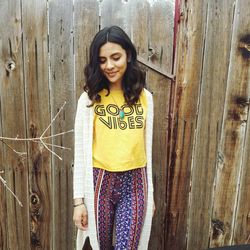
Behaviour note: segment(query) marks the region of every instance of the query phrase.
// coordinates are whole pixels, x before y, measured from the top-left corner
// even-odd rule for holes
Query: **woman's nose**
[[[114,66],[112,61],[111,60],[107,60],[106,68],[108,69],[112,69]]]

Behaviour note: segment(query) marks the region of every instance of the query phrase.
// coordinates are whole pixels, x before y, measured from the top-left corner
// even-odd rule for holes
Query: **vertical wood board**
[[[204,249],[208,247],[209,237],[209,232],[211,221],[210,217],[212,208],[213,183],[215,174],[215,169],[217,158],[217,149],[220,135],[225,97],[230,52],[231,38],[231,24],[233,19],[234,9],[234,0],[230,1],[218,1],[214,0],[208,2],[208,10],[206,26],[206,37],[204,47],[204,51],[203,66],[201,82],[201,90],[199,96],[200,101],[199,105],[196,137],[195,141],[192,167],[191,194],[189,210],[188,239],[188,249]],[[218,33],[223,35],[217,37]]]
[[[27,129],[27,134],[29,138],[35,138],[41,136],[50,123],[50,112],[48,74],[48,53],[47,40],[48,36],[47,13],[47,1],[36,0],[31,2],[27,0],[22,0],[23,35],[24,61],[24,70],[26,94],[26,107]],[[34,249],[40,248],[49,249],[51,245],[52,241],[51,237],[52,233],[52,208],[51,203],[52,199],[51,194],[51,153],[41,143],[30,143],[29,144],[28,157],[29,155],[29,183],[30,215],[30,227],[31,248]],[[50,136],[50,128],[44,135],[45,136]],[[45,143],[51,143],[51,141],[45,140]]]
[[[166,249],[181,250],[186,248],[187,221],[188,217],[187,210],[189,198],[190,182],[190,177],[192,154],[195,132],[197,107],[199,100],[199,96],[200,80],[202,68],[203,46],[204,33],[205,29],[207,6],[207,0],[201,1],[196,0],[191,2],[183,1],[181,7],[182,17],[179,29],[179,41],[177,55],[177,67],[176,72],[177,76],[176,83],[176,90],[174,116],[174,122],[172,138],[173,143],[172,148],[171,160],[168,171],[168,184],[167,188],[168,194],[167,200],[166,233],[165,239],[166,243]]]
[[[154,2],[151,7],[150,10],[149,37],[149,60],[158,67],[170,73],[172,72],[173,56],[173,44],[174,26],[173,5],[169,1],[163,0]]]
[[[26,137],[25,124],[24,88],[23,75],[22,49],[21,38],[22,34],[21,23],[21,6],[20,2],[12,1],[0,1],[2,17],[0,23],[1,27],[5,27],[0,32],[1,41],[0,54],[1,65],[5,67],[1,69],[0,77],[1,91],[1,110],[2,136],[13,137],[17,136],[22,138]],[[16,194],[23,204],[21,208],[10,192],[6,193],[6,218],[7,248],[12,249],[29,249],[30,242],[29,237],[28,185],[27,157],[21,157],[4,145],[2,162],[5,172],[5,179],[8,185]],[[18,143],[8,141],[8,144],[18,152],[26,153],[26,144],[22,142]]]
[[[129,18],[128,23],[130,27],[129,29],[130,31],[130,36],[136,48],[138,56],[142,58],[147,61],[148,59],[148,53],[149,41],[148,35],[149,29],[148,29],[150,17],[150,6],[148,2],[149,1],[139,0],[132,0],[134,1],[129,1]]]
[[[156,210],[153,218],[153,222],[151,230],[151,239],[149,245],[149,249],[160,249],[164,250],[164,237],[165,229],[166,207],[166,200],[167,157],[166,151],[167,145],[167,134],[169,129],[168,124],[169,114],[168,103],[169,105],[170,96],[171,82],[163,76],[158,74],[152,70],[150,68],[147,72],[147,88],[153,93],[154,105],[154,121],[153,152],[153,172],[154,194],[155,206],[156,204]]]
[[[250,2],[246,0],[236,1],[235,14],[233,28],[232,45],[227,87],[227,92],[224,111],[224,118],[222,128],[221,138],[219,144],[219,149],[220,159],[217,163],[217,174],[215,183],[214,206],[212,217],[213,220],[217,220],[220,224],[219,233],[215,234],[213,229],[212,238],[210,246],[221,246],[231,244],[233,235],[233,226],[238,195],[240,190],[239,187],[240,179],[242,175],[242,162],[244,145],[244,141],[246,130],[246,125],[249,109],[248,107],[249,103],[250,88],[249,83],[249,58],[247,58],[244,49],[240,49],[240,45],[241,41],[244,37],[249,36],[250,19],[246,19],[245,17],[250,15]]]
[[[239,185],[239,196],[237,204],[236,216],[234,224],[235,227],[234,230],[232,245],[243,244],[250,244],[250,202],[248,198],[249,194],[250,186],[250,169],[249,165],[250,159],[250,119],[249,114],[248,112],[247,131],[245,137],[244,154],[243,158],[242,175]]]
[[[165,243],[166,226],[167,194],[166,184],[167,186],[167,175],[168,155],[167,150],[169,133],[170,129],[169,125],[170,115],[169,110],[170,112],[171,81],[158,73],[151,70],[149,72],[148,83],[150,90],[153,89],[155,104],[154,142],[153,143],[154,147],[153,154],[153,175],[154,179],[156,211],[152,227],[151,240],[149,246],[150,249],[166,249]],[[169,6],[167,1],[157,1],[150,6],[149,13],[148,27],[143,28],[147,30],[148,42],[148,61],[157,68],[162,68],[171,74],[172,67],[173,39],[173,29],[167,21],[173,17],[167,15],[173,11],[173,8]]]
[[[3,184],[3,183],[0,182],[0,249],[6,249],[7,247],[7,231],[6,224],[7,226],[6,217],[6,190]],[[1,140],[0,141],[0,178],[1,176],[4,180],[5,178],[5,169],[3,165],[3,161],[2,161],[4,153],[3,152],[3,144]],[[2,125],[1,112],[2,114],[1,105],[1,95],[0,97],[0,136],[2,136]],[[1,60],[0,61],[0,68],[2,69],[5,67],[4,66]],[[0,93],[2,93],[1,89],[2,85],[0,83]],[[1,38],[0,41],[0,48],[2,47],[1,44]]]
[[[50,63],[50,75],[51,105],[51,116],[54,117],[66,100],[67,103],[64,109],[57,118],[52,127],[52,134],[64,132],[73,129],[75,104],[74,81],[73,33],[73,2],[70,0],[54,0],[49,2],[49,41]],[[73,158],[72,151],[61,150],[54,148],[54,150],[62,159],[62,161],[53,155],[52,167],[53,169],[53,219],[53,249],[73,249],[73,237],[72,204],[72,189],[72,174]],[[54,138],[53,143],[57,145],[73,148],[73,133]]]
[[[103,28],[107,26],[115,25],[119,26],[125,30],[128,34],[129,36],[129,25],[128,14],[129,16],[128,9],[128,4],[126,1],[120,0],[102,0],[104,1],[100,1],[100,18],[101,18],[100,22],[101,28]]]
[[[88,63],[89,57],[89,47],[92,40],[95,35],[99,29],[99,6],[98,1],[88,0],[75,0],[74,3],[74,43],[75,65],[75,72],[76,94],[76,101],[79,97],[83,91],[84,81],[84,66]]]

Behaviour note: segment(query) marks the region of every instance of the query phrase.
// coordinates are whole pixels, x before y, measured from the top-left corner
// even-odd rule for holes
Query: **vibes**
[[[104,105],[96,105],[94,112],[99,116],[99,120],[104,124],[110,129],[118,129],[124,130],[128,128],[129,129],[139,129],[143,128],[144,123],[143,110],[141,104],[136,104],[132,106],[128,106],[127,103],[120,107],[123,109],[125,117],[124,120],[119,117],[119,112],[120,110],[118,106],[114,104],[110,104],[105,107]]]

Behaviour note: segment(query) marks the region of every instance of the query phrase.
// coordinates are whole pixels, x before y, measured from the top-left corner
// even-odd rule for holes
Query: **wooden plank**
[[[73,2],[70,0],[53,0],[49,2],[49,41],[50,63],[50,75],[51,105],[51,115],[53,118],[66,100],[67,104],[63,111],[58,117],[52,127],[52,134],[63,132],[73,129],[75,104],[74,81],[74,67],[73,44]],[[73,151],[64,151],[55,148],[52,150],[62,157],[62,161],[53,156],[52,166],[53,170],[53,218],[53,249],[73,249],[73,225],[72,216],[73,212],[72,203],[72,175]],[[73,148],[73,138],[72,134],[66,134],[53,139],[53,143],[57,145],[70,147]]]
[[[6,225],[7,227],[6,214],[7,213],[6,206],[6,191],[4,187],[3,183],[0,182],[0,249],[7,249],[7,230]],[[4,152],[3,151],[3,144],[1,140],[0,141],[0,177],[4,178],[5,180],[5,173],[4,175],[5,170],[2,159],[3,159]],[[0,135],[1,137],[3,133],[2,130],[2,121],[1,112],[2,114],[1,105],[1,95],[2,91],[1,89],[2,85],[0,83]],[[4,65],[2,65],[2,61],[0,59],[0,68],[3,69],[4,67]],[[1,38],[0,41],[0,48],[2,47],[1,44]],[[1,15],[1,11],[0,13]]]
[[[129,36],[130,34],[128,19],[128,13],[129,15],[128,8],[128,3],[127,1],[119,0],[102,0],[104,1],[100,1],[100,14],[101,18],[100,22],[101,28],[112,25],[116,25],[119,26],[124,29],[126,33],[128,33]]]
[[[39,137],[50,123],[50,110],[49,95],[48,72],[48,57],[47,36],[48,32],[47,28],[47,1],[36,0],[31,2],[28,0],[22,0],[23,31],[24,69],[26,96],[26,100],[27,134],[29,138]],[[30,227],[31,248],[34,249],[40,248],[47,249],[51,248],[52,244],[51,236],[52,234],[52,217],[51,167],[51,154],[43,145],[36,143],[29,143],[29,163],[30,215]],[[44,135],[46,136],[50,135],[50,130]]]
[[[217,158],[217,151],[221,130],[223,113],[223,109],[225,98],[229,59],[230,53],[232,24],[234,9],[234,0],[225,0],[219,1],[213,0],[208,2],[208,11],[206,23],[206,35],[204,51],[203,68],[201,80],[201,88],[199,96],[200,102],[198,112],[198,117],[192,167],[191,193],[189,211],[189,222],[188,227],[189,229],[187,243],[188,249],[204,249],[208,248],[209,237],[209,233],[211,222],[213,183],[215,175],[215,169]],[[217,34],[221,34],[219,37]]]
[[[249,213],[250,209],[250,202],[248,198],[249,194],[250,186],[250,169],[249,165],[250,159],[250,120],[249,115],[248,113],[247,130],[245,137],[245,141],[243,161],[242,171],[239,190],[239,196],[237,205],[237,209],[236,216],[234,224],[235,225],[233,237],[232,245],[245,244],[249,244],[250,242],[250,225],[249,221],[250,215]]]
[[[157,66],[163,70],[170,73],[172,72],[173,62],[173,40],[174,32],[173,34],[174,28],[174,15],[173,2],[164,0],[159,0],[152,3],[150,9],[149,35],[150,39],[149,40],[149,50],[148,59],[152,62]]]
[[[150,6],[148,2],[149,1],[139,0],[128,1],[129,5],[129,14],[128,18],[129,18],[130,31],[130,36],[136,48],[138,56],[146,61],[148,61],[148,46],[149,48],[148,41],[148,29]]]
[[[90,43],[95,35],[99,29],[99,6],[98,1],[88,0],[74,0],[74,28],[75,32],[74,41],[75,66],[75,71],[76,93],[76,99],[77,101],[83,90],[84,80],[84,75],[83,70],[88,61],[89,53],[89,49]]]
[[[234,232],[232,244],[241,244],[250,243],[250,227],[249,218],[250,204],[249,199],[245,198],[249,196],[250,173],[250,169],[249,165],[250,159],[250,123],[249,114],[248,112],[247,123],[247,131],[245,135],[244,155],[243,155],[241,179],[239,183],[239,194],[237,206],[236,216],[234,224]],[[244,61],[239,66],[239,68],[242,67],[242,72],[245,72],[242,75],[244,81],[248,82],[247,88],[248,90],[248,98],[249,96],[249,54],[246,49],[242,48],[244,49],[240,49],[241,55],[245,57],[248,55],[248,60],[244,59]],[[250,43],[249,34],[249,18],[246,22],[244,19],[244,25],[241,29],[239,33],[240,41],[241,45],[238,48]],[[245,6],[241,6],[237,6],[240,10],[240,20],[237,20],[239,24],[246,14],[243,8]],[[238,2],[239,5],[242,2]]]
[[[2,135],[8,137],[26,137],[25,124],[24,87],[22,67],[22,49],[21,38],[22,34],[21,23],[21,3],[12,0],[6,1],[0,0],[0,10],[1,14],[0,25],[2,27],[0,31],[0,63],[1,67],[0,74],[0,86],[1,109]],[[5,146],[2,152],[2,163],[5,173],[5,178],[9,187],[14,191],[25,207],[20,207],[12,195],[6,192],[6,205],[6,209],[4,210],[5,216],[7,242],[4,242],[6,249],[30,249],[29,245],[29,225],[28,176],[27,161],[12,151],[12,150]],[[26,153],[26,144],[23,142],[9,142],[7,143],[17,151]],[[10,70],[8,71],[5,66]]]
[[[166,205],[165,196],[166,198],[167,168],[167,156],[166,151],[169,126],[169,108],[168,106],[170,98],[171,81],[160,75],[152,70],[148,69],[147,72],[147,88],[153,93],[154,105],[154,121],[153,152],[153,172],[154,194],[154,198],[156,206],[156,211],[154,216],[153,221],[151,232],[151,236],[148,250],[149,249],[160,249],[164,250],[164,235],[165,227]]]
[[[239,190],[239,183],[241,183],[242,164],[246,127],[246,122],[248,117],[249,107],[249,51],[245,48],[240,48],[241,44],[245,42],[249,42],[249,32],[250,19],[248,18],[250,14],[250,2],[247,0],[236,1],[234,22],[233,27],[232,45],[227,85],[227,92],[224,111],[224,117],[221,136],[218,149],[220,158],[217,163],[217,174],[215,182],[214,203],[214,207],[212,215],[213,222],[213,229],[211,233],[211,241],[210,246],[216,246],[229,245],[232,243],[233,231],[233,227]],[[248,38],[248,40],[243,40]]]
[[[193,1],[182,1],[181,8],[182,17],[180,21],[178,48],[177,50],[176,85],[174,105],[174,119],[172,139],[172,150],[170,163],[168,167],[167,206],[166,224],[165,245],[165,249],[178,250],[186,249],[187,220],[188,216],[187,211],[189,198],[190,184],[190,177],[192,156],[192,152],[194,141],[197,109],[200,81],[202,66],[204,32],[205,28],[207,7],[207,0],[200,1],[195,0]]]
[[[152,225],[151,236],[151,240],[149,245],[149,249],[166,249],[165,244],[165,236],[166,225],[165,223],[167,207],[166,201],[167,197],[167,168],[169,155],[168,154],[168,143],[170,127],[170,107],[171,85],[171,81],[165,77],[161,76],[157,71],[149,71],[148,80],[148,88],[153,91],[154,96],[155,113],[153,151],[153,170],[154,186],[155,190],[154,195],[156,207],[156,211]],[[143,29],[147,31],[148,51],[147,55],[149,63],[153,64],[154,66],[170,73],[172,70],[172,65],[173,41],[170,39],[173,38],[173,29],[168,21],[172,18],[172,24],[173,22],[173,14],[169,15],[174,10],[168,5],[168,1],[156,1],[149,5],[149,11],[148,22],[145,23]],[[139,29],[137,32],[141,32]]]

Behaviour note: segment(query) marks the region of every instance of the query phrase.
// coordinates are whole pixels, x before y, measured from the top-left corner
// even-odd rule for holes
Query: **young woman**
[[[75,155],[74,178],[74,213],[73,220],[78,228],[77,243],[77,249],[81,250],[88,235],[93,249],[107,250],[112,249],[112,241],[116,249],[147,249],[150,233],[154,206],[152,176],[152,142],[153,120],[153,102],[151,93],[145,89],[145,75],[138,66],[136,50],[126,33],[120,27],[112,26],[103,29],[98,32],[91,43],[89,63],[85,67],[85,78],[86,82],[83,94],[79,97],[75,121]]]

